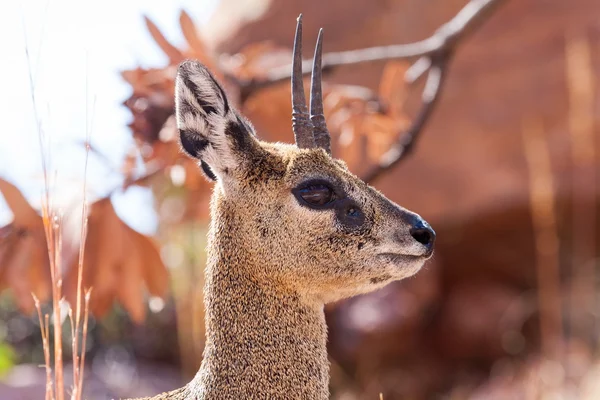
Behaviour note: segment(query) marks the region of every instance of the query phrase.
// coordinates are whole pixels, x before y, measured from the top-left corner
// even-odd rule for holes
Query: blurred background
[[[205,239],[211,186],[192,161],[180,154],[173,118],[173,83],[178,62],[194,57],[209,66],[264,140],[292,142],[289,82],[273,83],[272,72],[289,65],[296,16],[304,13],[305,58],[321,26],[325,30],[325,53],[415,42],[429,37],[470,3],[466,0],[229,0],[127,1],[26,0],[0,3],[0,119],[4,125],[0,140],[0,399],[43,399],[46,375],[40,324],[31,292],[42,301],[41,312],[52,314],[52,285],[42,206],[47,192],[62,236],[58,266],[65,301],[59,303],[66,328],[69,304],[76,304],[78,250],[85,249],[83,286],[92,289],[85,356],[84,399],[104,399],[151,395],[183,385],[194,375],[201,361],[204,333],[202,294]],[[596,0],[496,0],[497,6],[476,17],[476,29],[467,29],[446,49],[445,81],[410,154],[373,176],[369,173],[388,158],[422,111],[421,96],[428,74],[414,80],[418,57],[341,65],[324,71],[325,112],[332,135],[334,154],[394,201],[422,215],[438,232],[435,256],[418,275],[373,293],[327,306],[332,399],[492,399],[600,399],[599,206],[600,147],[600,3]],[[71,372],[71,329],[63,328],[65,377]],[[87,202],[87,235],[82,234],[82,198]]]

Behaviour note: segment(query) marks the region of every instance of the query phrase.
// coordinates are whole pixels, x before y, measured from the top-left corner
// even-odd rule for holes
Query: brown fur
[[[224,104],[198,104],[209,100],[191,98],[188,91],[181,89],[183,79],[178,79],[178,117],[184,149],[207,163],[218,178],[212,196],[205,293],[207,339],[202,366],[194,379],[183,388],[151,398],[155,400],[213,399],[328,399],[327,331],[323,310],[325,303],[378,289],[391,281],[411,276],[419,270],[431,253],[411,236],[410,230],[421,217],[396,205],[348,171],[344,163],[329,157],[323,149],[299,149],[293,145],[264,143],[254,138],[252,127]],[[361,224],[349,224],[334,210],[315,210],[301,204],[291,191],[311,178],[324,180],[358,206],[362,213]],[[196,86],[217,94],[209,98],[220,102],[219,88],[199,64],[181,66],[180,75],[190,74]],[[212,121],[208,126],[182,114],[190,109],[188,102],[201,109],[199,118]]]

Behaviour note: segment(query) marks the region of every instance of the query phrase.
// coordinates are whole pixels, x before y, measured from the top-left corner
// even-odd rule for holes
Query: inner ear
[[[248,168],[248,160],[252,158],[251,153],[257,151],[259,145],[255,138],[252,126],[231,107],[224,91],[215,79],[203,65],[195,61],[186,61],[180,65],[176,80],[176,109],[177,125],[180,135],[181,146],[186,153],[199,160],[202,169],[209,179],[214,180],[242,168]]]

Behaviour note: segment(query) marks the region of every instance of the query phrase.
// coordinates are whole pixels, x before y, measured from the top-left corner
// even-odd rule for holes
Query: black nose
[[[413,227],[410,231],[411,236],[418,242],[424,245],[430,250],[432,250],[436,235],[433,229],[424,221],[420,220]]]

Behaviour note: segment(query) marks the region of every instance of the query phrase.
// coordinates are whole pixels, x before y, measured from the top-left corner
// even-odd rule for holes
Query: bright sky
[[[120,177],[115,171],[133,141],[126,125],[130,118],[129,111],[120,104],[130,95],[130,87],[122,81],[118,70],[139,66],[157,67],[166,64],[166,59],[147,32],[142,16],[147,14],[175,45],[183,43],[178,21],[180,8],[186,9],[199,25],[209,19],[218,0],[102,0],[2,0],[0,4],[0,120],[0,176],[18,185],[32,204],[38,204],[42,193],[41,157],[36,120],[36,113],[40,120],[43,132],[51,142],[51,171],[61,191],[81,190],[85,152],[82,145],[86,137],[86,126],[91,130],[91,144],[109,158],[108,162],[90,154],[88,184],[94,194],[101,194],[119,185]],[[151,195],[147,189],[133,188],[124,193],[113,196],[117,211],[131,226],[149,234],[156,228],[156,218],[153,212]],[[9,222],[12,217],[0,195],[0,226]],[[29,71],[33,80],[36,107],[34,111]]]

